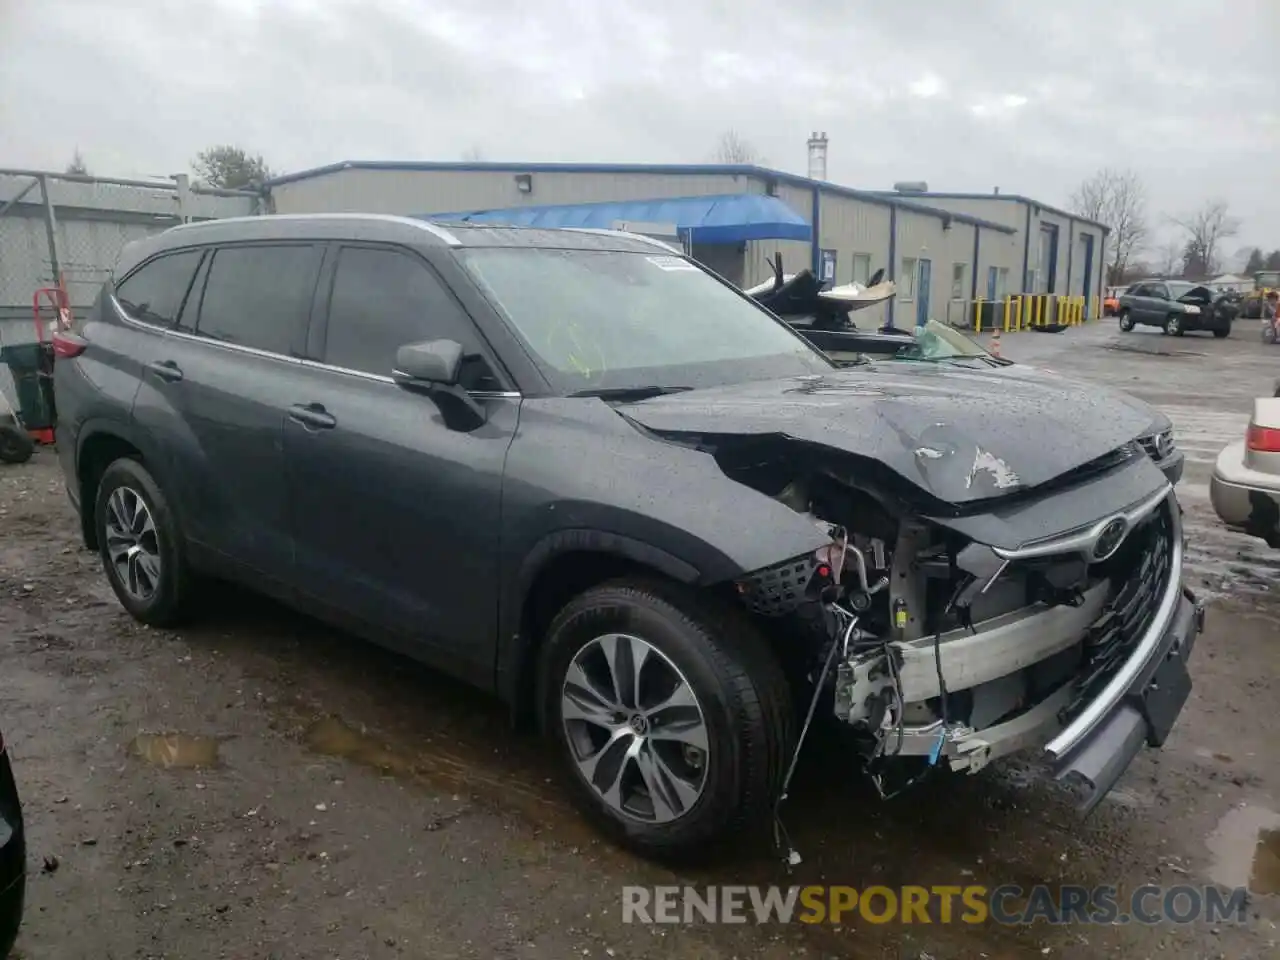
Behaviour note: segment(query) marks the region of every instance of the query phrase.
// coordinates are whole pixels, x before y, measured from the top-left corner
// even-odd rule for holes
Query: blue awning
[[[419,215],[423,219],[550,228],[586,228],[611,229],[619,221],[672,224],[694,244],[729,244],[762,239],[812,240],[812,229],[805,220],[778,198],[759,194],[735,194],[632,201],[521,207],[501,209]]]

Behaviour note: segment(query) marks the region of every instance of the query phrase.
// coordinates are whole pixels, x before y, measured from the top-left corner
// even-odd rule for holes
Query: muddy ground
[[[830,743],[817,742],[786,812],[803,863],[789,875],[767,846],[745,850],[731,863],[679,874],[645,864],[597,840],[568,807],[555,767],[537,742],[511,733],[500,706],[421,667],[235,591],[222,591],[205,620],[176,634],[133,625],[113,600],[94,557],[81,551],[54,459],[47,450],[23,467],[0,467],[0,717],[25,803],[31,871],[28,910],[17,950],[25,958],[631,958],[864,957],[868,958],[1069,957],[1262,958],[1280,956],[1280,772],[1275,718],[1280,711],[1280,602],[1271,593],[1280,555],[1216,528],[1205,487],[1213,454],[1242,431],[1252,395],[1270,391],[1280,347],[1265,352],[1249,329],[1228,340],[1117,333],[1109,322],[1056,336],[1027,333],[1005,339],[1004,354],[1135,391],[1170,411],[1191,461],[1182,490],[1192,542],[1190,580],[1213,599],[1206,630],[1193,655],[1196,689],[1166,750],[1141,756],[1112,796],[1086,821],[1035,764],[1003,764],[976,777],[937,779],[888,805],[880,802]],[[638,927],[620,922],[623,884],[810,883],[852,884],[1216,883],[1254,887],[1247,924],[1001,928],[886,924]]]

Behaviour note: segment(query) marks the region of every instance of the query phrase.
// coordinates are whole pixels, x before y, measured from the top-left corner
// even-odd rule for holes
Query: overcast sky
[[[898,0],[894,3],[847,0],[274,0],[0,0],[0,167],[63,168],[78,146],[93,173],[160,176],[187,169],[192,155],[207,145],[228,141],[264,154],[274,170],[291,171],[345,159],[456,160],[476,148],[489,160],[699,162],[711,159],[719,131],[734,127],[775,167],[804,174],[808,133],[825,129],[830,139],[829,179],[852,186],[887,189],[897,180],[926,180],[932,189],[1018,192],[1063,205],[1080,179],[1104,165],[1135,168],[1147,182],[1153,222],[1222,197],[1243,223],[1230,246],[1280,247],[1280,0]]]

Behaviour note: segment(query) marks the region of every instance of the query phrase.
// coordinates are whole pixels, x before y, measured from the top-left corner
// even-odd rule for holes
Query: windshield
[[[699,387],[829,372],[834,365],[789,329],[751,301],[681,257],[669,254],[582,250],[486,248],[469,250],[459,254],[464,266],[526,344],[549,381],[561,393],[648,387]]]
[[[901,359],[928,360],[949,360],[961,358],[990,358],[991,354],[979,344],[967,337],[959,331],[935,320],[929,320],[916,339],[905,343],[897,352],[896,356]]]
[[[1185,282],[1168,282],[1167,286],[1169,290],[1171,299],[1177,299],[1185,295],[1196,288],[1196,284]]]

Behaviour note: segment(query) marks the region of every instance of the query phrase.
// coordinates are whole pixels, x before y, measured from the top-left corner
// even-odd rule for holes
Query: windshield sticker
[[[697,271],[699,268],[692,263],[682,258],[671,256],[651,256],[646,258],[647,260],[665,271]]]

